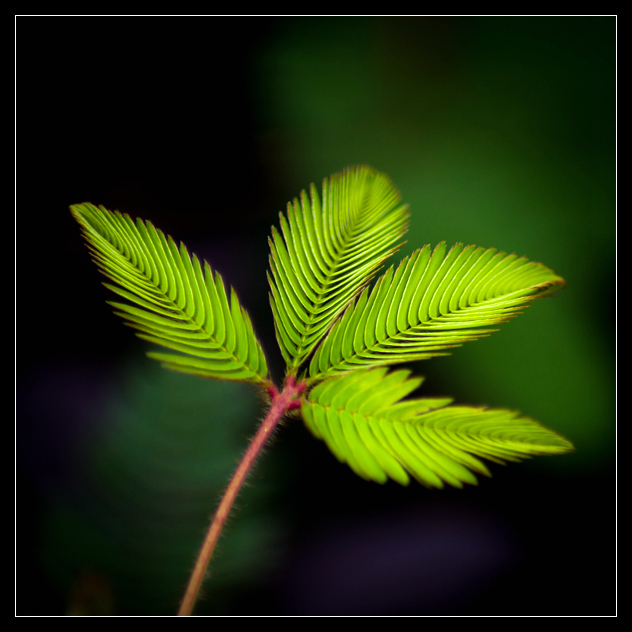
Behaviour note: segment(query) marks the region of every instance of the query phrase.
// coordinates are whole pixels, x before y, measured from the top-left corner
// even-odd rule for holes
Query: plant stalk
[[[285,380],[284,390],[280,393],[271,383],[267,389],[271,397],[271,406],[265,418],[247,449],[224,494],[214,516],[199,553],[180,606],[178,616],[190,616],[195,603],[209,563],[222,530],[234,502],[249,472],[273,431],[285,413],[300,406],[299,398],[306,386],[304,382],[296,383],[294,376],[290,376]]]

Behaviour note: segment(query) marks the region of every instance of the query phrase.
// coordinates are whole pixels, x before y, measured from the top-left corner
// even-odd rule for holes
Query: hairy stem
[[[247,449],[228,486],[217,509],[203,543],[191,575],[178,612],[178,616],[186,616],[190,615],[196,600],[209,563],[220,534],[239,491],[258,456],[277,425],[285,413],[300,406],[299,398],[307,385],[303,382],[296,383],[295,378],[290,375],[285,382],[284,389],[280,394],[274,386],[267,389],[272,401],[271,406],[264,420]]]

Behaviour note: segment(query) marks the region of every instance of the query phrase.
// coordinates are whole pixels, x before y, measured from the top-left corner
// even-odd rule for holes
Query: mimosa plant
[[[190,615],[213,550],[233,503],[251,467],[282,417],[295,410],[315,437],[324,441],[336,457],[364,479],[384,484],[389,478],[405,486],[413,478],[426,487],[476,485],[476,474],[491,475],[482,458],[497,463],[568,452],[574,447],[562,436],[511,410],[451,405],[450,398],[407,398],[424,381],[407,370],[388,371],[390,365],[447,355],[452,348],[490,334],[493,327],[516,315],[528,302],[561,289],[566,282],[543,264],[497,250],[458,244],[448,250],[444,241],[433,249],[426,245],[390,268],[370,286],[382,263],[400,247],[410,214],[389,178],[366,166],[356,166],[324,180],[321,196],[313,186],[288,205],[287,215],[280,214],[280,231],[272,227],[269,285],[276,335],[287,370],[281,387],[269,378],[266,359],[250,320],[233,290],[227,290],[221,276],[148,222],[86,203],[70,207],[80,225],[96,263],[113,284],[104,284],[127,302],[111,301],[113,308],[142,339],[172,351],[147,353],[168,369],[208,378],[244,382],[257,386],[269,403],[267,413],[230,482],[211,522],[178,613]]]

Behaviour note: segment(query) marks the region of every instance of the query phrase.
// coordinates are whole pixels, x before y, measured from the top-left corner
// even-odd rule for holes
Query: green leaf
[[[492,249],[457,244],[446,254],[445,242],[441,242],[431,255],[429,245],[405,258],[395,270],[391,267],[376,283],[372,290],[365,289],[357,300],[333,326],[314,354],[310,364],[310,381],[360,368],[420,360],[447,354],[447,350],[487,335],[496,330],[488,327],[500,324],[519,313],[519,308],[536,298],[544,296],[564,287],[564,280],[542,264]]]
[[[369,281],[384,260],[400,246],[395,243],[407,229],[408,207],[399,205],[400,195],[387,177],[365,166],[359,166],[334,175],[323,182],[322,203],[315,187],[311,186],[311,200],[303,190],[299,198],[288,204],[287,217],[280,213],[281,232],[272,228],[269,284],[271,289],[270,299],[278,341],[290,375],[294,375],[337,317]]]
[[[421,384],[423,378],[409,378],[410,371],[400,370],[387,374],[386,367],[367,370],[360,370],[324,380],[313,388],[302,404],[302,414],[306,425],[315,436],[324,441],[339,461],[346,463],[362,478],[384,484],[390,478],[405,486],[412,476],[424,486],[442,488],[445,483],[460,488],[464,483],[477,484],[474,474],[491,475],[480,457],[493,462],[517,461],[536,455],[562,454],[574,449],[571,443],[556,433],[514,411],[449,405],[450,399],[421,399],[401,400]]]
[[[137,330],[140,338],[179,353],[148,353],[149,357],[159,360],[166,368],[211,378],[251,382],[263,385],[266,381],[267,371],[266,361],[247,314],[241,306],[233,289],[228,299],[222,278],[204,262],[204,271],[196,255],[191,257],[182,243],[179,249],[171,237],[167,237],[150,223],[137,219],[135,224],[129,216],[85,203],[71,207],[71,212],[81,226],[95,261],[105,275],[117,284],[104,285],[131,303],[109,302],[127,324]]]

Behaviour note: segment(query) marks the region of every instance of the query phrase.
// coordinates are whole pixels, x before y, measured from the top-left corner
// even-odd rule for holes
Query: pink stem
[[[198,595],[206,570],[223,527],[239,491],[256,459],[282,417],[287,411],[301,406],[298,398],[305,389],[305,383],[300,381],[297,385],[294,377],[288,376],[285,383],[285,388],[281,393],[272,385],[267,389],[272,399],[271,407],[253,439],[247,449],[225,492],[212,521],[200,551],[186,589],[178,614],[180,616],[190,615]]]

